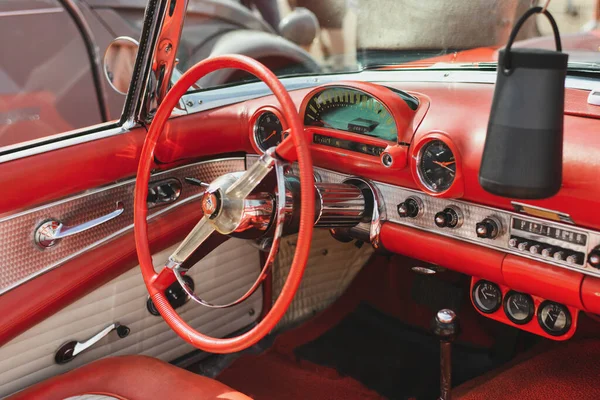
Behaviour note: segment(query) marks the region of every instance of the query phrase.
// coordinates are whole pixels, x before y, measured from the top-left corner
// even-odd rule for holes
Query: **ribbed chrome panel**
[[[19,213],[0,218],[0,294],[74,257],[131,229],[133,225],[133,196],[135,181],[132,179]],[[193,177],[209,182],[225,173],[244,170],[244,158],[231,158],[203,162],[173,169],[153,175],[152,182],[174,177],[182,183],[182,191],[178,200],[172,204],[151,209],[149,219],[173,208],[199,197],[204,189],[185,183],[184,177]],[[77,225],[114,211],[118,201],[124,205],[124,212],[115,219],[84,232],[63,239],[53,247],[42,250],[33,241],[34,232],[41,223],[49,219],[54,219],[70,225]]]
[[[338,183],[315,183],[315,190],[317,194],[317,208],[319,212],[316,218],[315,226],[336,227],[340,227],[347,226],[351,227],[357,225],[363,217],[365,209],[365,200],[360,189],[356,186]]]
[[[0,398],[45,379],[107,356],[138,354],[152,356],[169,362],[195,349],[173,332],[160,316],[153,316],[145,309],[148,295],[138,267],[136,267],[57,313],[11,341],[0,348]],[[197,293],[217,302],[230,302],[243,294],[258,276],[260,265],[258,250],[241,240],[231,239],[212,252],[189,271],[195,282]],[[218,337],[226,336],[253,323],[260,313],[262,306],[262,291],[258,290],[247,302],[228,309],[211,309],[189,302],[177,310],[190,325],[202,333]],[[66,365],[54,364],[55,351],[64,343],[71,340],[86,340],[112,322],[119,322],[129,327],[132,331],[126,338],[120,339],[114,332]],[[162,266],[176,245],[157,254],[153,258],[156,266]]]
[[[600,233],[562,223],[556,223],[541,219],[458,200],[431,197],[421,192],[381,183],[377,183],[386,203],[388,219],[393,222],[480,245],[568,269],[600,277],[600,271],[588,265],[578,265],[543,257],[509,247],[511,219],[515,217],[542,224],[585,234],[589,237],[587,246],[581,246],[547,238],[534,237],[530,234],[517,231],[516,235],[542,241],[546,243],[586,254],[600,244]],[[463,223],[461,227],[454,229],[436,227],[434,220],[434,214],[449,206],[454,206],[460,209],[463,215]],[[477,237],[475,229],[476,223],[491,215],[502,223],[504,229],[497,238],[492,240]],[[417,218],[399,218],[396,207],[408,197],[417,197],[423,202],[424,210]]]
[[[342,243],[332,238],[328,230],[315,228],[307,266],[299,288],[288,310],[278,325],[278,329],[283,329],[307,318],[324,309],[341,296],[356,275],[368,261],[373,252],[372,246],[366,244],[359,248],[353,243]],[[288,275],[292,259],[296,248],[297,234],[282,239],[278,257],[273,267],[273,288],[274,300],[278,296]]]

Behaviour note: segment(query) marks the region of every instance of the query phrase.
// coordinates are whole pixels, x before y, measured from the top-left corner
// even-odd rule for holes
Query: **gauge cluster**
[[[566,340],[574,334],[577,322],[578,310],[572,307],[517,291],[501,285],[485,280],[479,280],[472,278],[471,300],[476,309],[485,316],[536,334],[557,340]]]

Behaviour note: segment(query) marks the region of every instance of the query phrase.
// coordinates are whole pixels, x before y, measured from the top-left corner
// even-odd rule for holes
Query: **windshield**
[[[184,70],[204,58],[229,53],[245,54],[261,61],[279,76],[293,76],[361,71],[365,69],[426,68],[494,68],[497,61],[498,49],[504,47],[515,22],[532,4],[543,6],[547,1],[517,0],[463,0],[459,1],[435,0],[191,0],[189,6],[179,51],[179,69]],[[562,37],[563,51],[569,53],[569,68],[573,71],[600,72],[600,0],[557,0],[550,2],[548,9],[556,20]],[[528,20],[521,29],[514,46],[553,49],[555,45],[550,24],[544,15],[535,15]],[[221,71],[203,79],[198,85],[203,88],[218,86],[247,80],[252,78],[236,71]],[[217,4],[209,14],[203,5],[207,3]]]

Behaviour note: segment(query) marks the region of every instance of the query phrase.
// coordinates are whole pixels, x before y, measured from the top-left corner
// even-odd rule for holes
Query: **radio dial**
[[[441,228],[446,228],[444,227],[453,228],[459,228],[462,224],[463,217],[462,216],[462,212],[456,207],[450,206],[439,212],[435,214],[434,221],[436,225]]]
[[[413,218],[417,217],[420,211],[422,210],[423,206],[422,202],[418,198],[409,197],[402,203],[397,206],[397,211],[400,217],[404,218],[408,217]]]
[[[488,217],[476,224],[476,233],[478,237],[488,239],[495,239],[499,235],[501,228],[501,224],[496,218],[492,217]]]
[[[591,251],[588,257],[588,264],[594,268],[599,269],[600,269],[600,246],[598,247],[597,247]]]

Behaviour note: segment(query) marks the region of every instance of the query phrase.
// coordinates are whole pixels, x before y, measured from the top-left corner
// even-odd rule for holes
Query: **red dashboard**
[[[544,301],[549,300],[565,306],[570,319],[566,332],[557,335],[540,329],[542,322],[533,320],[522,323],[514,323],[505,307],[483,315],[553,339],[564,340],[573,335],[577,322],[577,309],[600,313],[600,271],[587,264],[588,254],[600,241],[600,214],[596,212],[600,190],[598,183],[600,139],[600,109],[586,104],[586,91],[567,89],[566,94],[563,182],[560,192],[549,199],[524,202],[492,195],[479,186],[478,177],[494,86],[485,84],[442,83],[342,82],[310,89],[292,91],[291,95],[305,121],[305,135],[311,147],[315,168],[349,177],[356,176],[376,181],[382,191],[387,213],[381,232],[381,242],[386,249],[474,276],[473,285],[483,278],[498,286],[503,299],[510,289],[532,295],[533,314],[548,314]],[[174,119],[156,156],[159,161],[169,163],[197,156],[213,145],[224,153],[243,150],[249,153],[261,153],[261,139],[272,140],[279,126],[272,124],[271,118],[281,120],[279,128],[285,136],[287,125],[273,95],[217,109],[193,116],[199,123],[185,125]],[[475,222],[499,215],[501,245],[474,235]],[[441,211],[449,208],[458,208],[465,225],[453,230],[432,223]],[[540,232],[531,231],[528,226],[568,237],[565,244],[548,239],[556,255],[548,259],[529,251],[531,246],[540,250],[547,244]],[[396,210],[407,198],[414,199],[414,207],[430,207],[426,212],[415,211],[415,219],[399,217]],[[526,222],[530,232],[517,232],[515,224]],[[531,221],[519,219],[519,210],[530,212]],[[393,129],[381,130],[387,127],[384,115],[393,117]],[[585,245],[574,240],[585,236]],[[390,132],[397,136],[392,138],[384,136]]]

